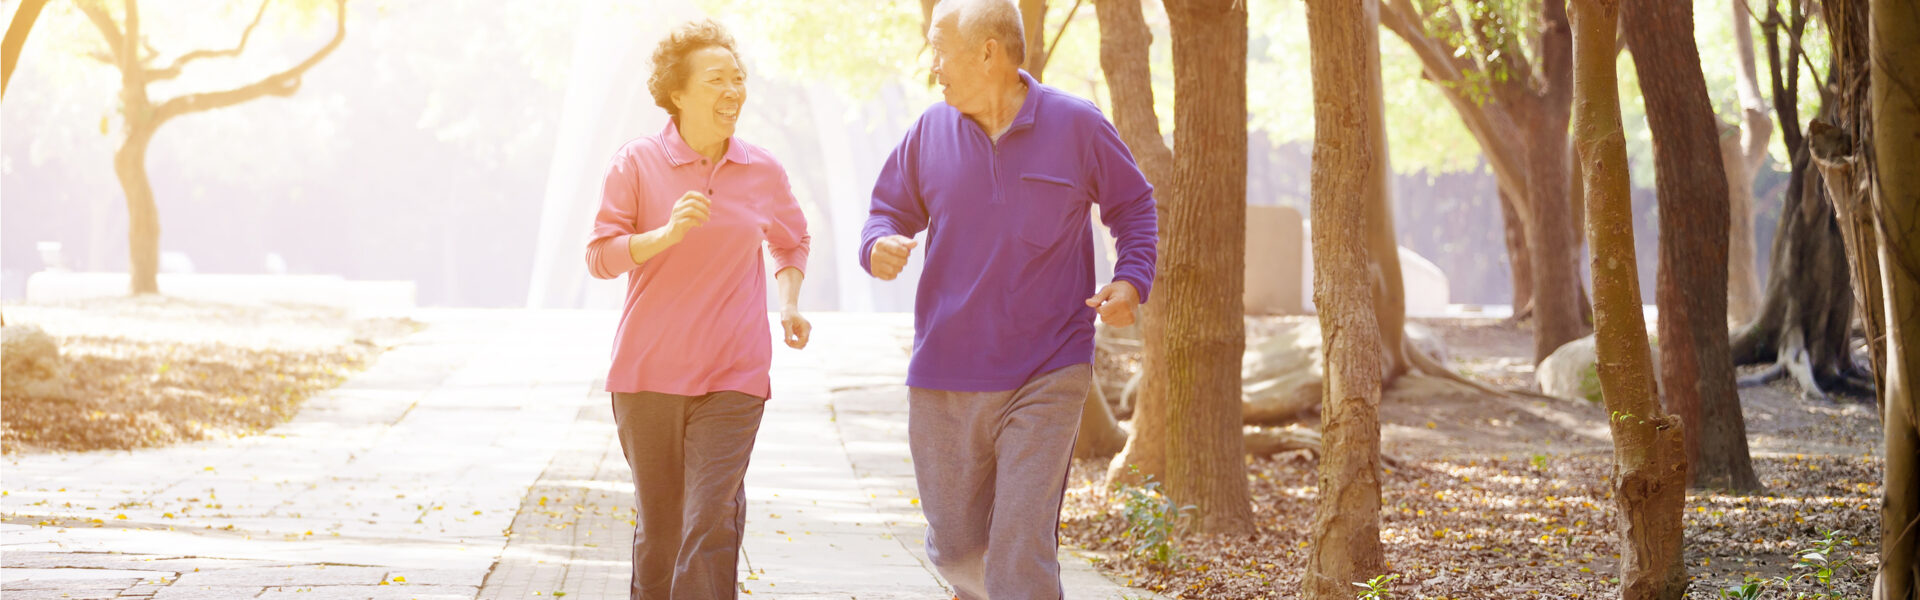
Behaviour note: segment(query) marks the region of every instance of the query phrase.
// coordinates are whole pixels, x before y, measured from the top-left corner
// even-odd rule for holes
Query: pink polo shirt
[[[767,315],[766,274],[760,246],[765,242],[780,269],[791,267],[804,270],[810,246],[807,224],[782,167],[766,150],[731,137],[725,156],[715,165],[689,147],[672,121],[659,134],[629,141],[612,159],[585,260],[592,275],[603,280],[628,275],[628,292],[615,339],[606,389],[611,392],[651,392],[690,396],[730,390],[768,398],[772,335]],[[642,263],[635,263],[628,250],[628,237],[666,225],[675,202],[688,190],[701,191],[712,200],[710,221],[688,232],[681,242]]]

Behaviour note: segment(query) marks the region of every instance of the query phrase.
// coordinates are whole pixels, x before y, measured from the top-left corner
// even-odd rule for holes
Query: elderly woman
[[[628,292],[616,335],[607,385],[621,443],[633,474],[638,518],[633,541],[631,598],[734,598],[736,563],[744,522],[744,476],[770,387],[771,345],[761,244],[767,244],[777,264],[785,344],[796,349],[806,346],[811,326],[798,312],[797,301],[809,248],[807,225],[781,165],[767,151],[733,137],[747,91],[732,37],[717,22],[701,21],[680,25],[654,50],[649,88],[654,100],[672,119],[659,133],[627,143],[612,159],[585,261],[597,278],[628,277]]]

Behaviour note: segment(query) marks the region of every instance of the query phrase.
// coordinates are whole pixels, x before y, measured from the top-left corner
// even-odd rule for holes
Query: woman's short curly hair
[[[734,39],[724,26],[710,18],[681,24],[659,43],[652,56],[652,73],[648,83],[648,88],[657,105],[664,109],[672,116],[677,118],[678,109],[672,101],[672,94],[684,88],[689,75],[688,56],[695,51],[712,46],[722,47],[738,57]]]

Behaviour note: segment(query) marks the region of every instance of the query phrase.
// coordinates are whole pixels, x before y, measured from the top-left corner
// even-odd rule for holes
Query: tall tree
[[[1879,170],[1875,183],[1880,263],[1887,336],[1881,391],[1885,457],[1879,599],[1912,600],[1920,597],[1920,403],[1915,402],[1916,385],[1920,383],[1920,169],[1909,168],[1920,163],[1920,15],[1911,1],[1870,0],[1871,41],[1872,149],[1879,164],[1908,166]]]
[[[1772,362],[1770,369],[1742,380],[1747,385],[1790,374],[1807,395],[1824,396],[1827,390],[1871,390],[1874,376],[1853,361],[1850,340],[1857,300],[1839,220],[1820,171],[1815,169],[1809,141],[1802,128],[1797,103],[1802,62],[1807,60],[1800,38],[1810,21],[1801,2],[1787,1],[1787,14],[1781,14],[1778,0],[1767,0],[1766,13],[1760,24],[1767,49],[1772,96],[1782,141],[1792,161],[1779,224],[1771,251],[1771,267],[1758,316],[1732,337],[1731,350],[1735,365]],[[1815,121],[1830,121],[1840,103],[1823,102]],[[1825,79],[1832,81],[1840,63],[1838,58]],[[1818,80],[1813,85],[1827,93]],[[1874,323],[1869,312],[1864,322]]]
[[[1164,248],[1155,285],[1158,309],[1165,319],[1157,336],[1148,338],[1143,368],[1150,373],[1143,384],[1157,388],[1166,428],[1166,490],[1175,501],[1195,506],[1200,528],[1213,533],[1250,530],[1252,523],[1241,441],[1241,359],[1246,344],[1242,317],[1247,127],[1246,83],[1247,13],[1242,0],[1165,0],[1170,21],[1175,87],[1174,162],[1170,187],[1157,197],[1167,205],[1161,232]]]
[[[1640,299],[1634,247],[1629,175],[1615,69],[1619,0],[1577,0],[1571,6],[1574,64],[1574,138],[1584,194],[1592,259],[1598,376],[1608,410],[1615,453],[1615,496],[1621,536],[1622,598],[1630,600],[1680,600],[1688,583],[1681,555],[1686,478],[1683,436],[1678,419],[1663,414],[1658,403]]]
[[[1871,196],[1876,169],[1870,141],[1874,136],[1871,124],[1868,9],[1866,0],[1831,0],[1820,3],[1831,49],[1827,91],[1820,115],[1808,125],[1807,147],[1834,213],[1848,261],[1854,304],[1866,336],[1874,380],[1878,378],[1885,363],[1884,350],[1885,312],[1879,300],[1882,296],[1877,240]],[[1852,344],[1845,342],[1847,366],[1855,365],[1851,357]]]
[[[1535,322],[1535,361],[1542,360],[1561,345],[1587,334],[1578,264],[1579,235],[1569,189],[1568,128],[1571,94],[1571,45],[1564,0],[1541,1],[1535,54],[1528,56],[1520,32],[1526,29],[1494,3],[1469,3],[1464,7],[1450,0],[1389,0],[1380,6],[1381,23],[1406,42],[1422,62],[1426,77],[1437,85],[1479,143],[1506,201],[1511,201],[1519,223],[1508,221],[1509,230],[1518,228],[1525,242],[1530,301]]]
[[[1880,368],[1885,460],[1879,595],[1882,600],[1914,600],[1920,597],[1920,403],[1915,402],[1916,384],[1920,382],[1920,170],[1911,167],[1920,163],[1920,16],[1913,1],[1869,0],[1870,26],[1871,151],[1876,164],[1896,166],[1876,171],[1873,188],[1877,222],[1879,266],[1885,295],[1875,300],[1883,304],[1886,328],[1885,357]]]
[[[48,0],[23,0],[19,5],[9,23],[4,36],[4,41],[0,41],[0,95],[4,95],[5,90],[10,81],[27,38]]]
[[[1679,417],[1685,431],[1685,452],[1693,486],[1749,491],[1761,488],[1751,464],[1726,330],[1729,237],[1729,195],[1716,122],[1707,93],[1693,32],[1692,4],[1659,0],[1624,0],[1624,31],[1632,53],[1653,138],[1660,229],[1656,301],[1659,307],[1658,332],[1664,343],[1659,365],[1667,407]]]
[[[1161,193],[1156,207],[1163,234],[1158,247],[1159,256],[1167,257],[1169,250],[1165,233],[1170,219],[1166,191],[1171,190],[1174,155],[1163,138],[1154,105],[1149,56],[1152,34],[1144,16],[1140,0],[1096,0],[1095,10],[1100,30],[1100,65],[1108,82],[1114,125],[1150,184]],[[1164,477],[1166,466],[1167,413],[1162,406],[1161,386],[1143,384],[1156,373],[1150,370],[1142,373],[1142,384],[1134,400],[1133,431],[1121,453],[1112,460],[1108,481],[1131,481],[1134,472]],[[1163,300],[1142,308],[1138,323],[1144,340],[1160,340],[1166,327]],[[1149,344],[1148,354],[1156,350]]]
[[[1384,198],[1384,179],[1387,168],[1379,49],[1377,0],[1311,0],[1306,5],[1311,54],[1315,133],[1311,173],[1315,296],[1321,327],[1326,370],[1322,391],[1323,449],[1318,469],[1318,495],[1310,537],[1311,545],[1302,596],[1315,600],[1351,598],[1351,584],[1385,572],[1383,550],[1379,536],[1381,493],[1380,434],[1378,411],[1383,379],[1384,330],[1376,310],[1392,311],[1374,299],[1369,253],[1379,251],[1373,240],[1351,235],[1355,229],[1379,231],[1367,223],[1378,198]],[[1395,273],[1375,275],[1397,284],[1397,260]]]
[[[1736,50],[1736,88],[1740,117],[1737,131],[1730,131],[1721,138],[1722,159],[1727,178],[1730,218],[1728,264],[1729,283],[1728,314],[1732,322],[1744,324],[1756,317],[1761,299],[1761,290],[1757,267],[1754,227],[1754,178],[1766,161],[1768,143],[1774,130],[1758,82],[1755,48],[1751,28],[1750,9],[1746,0],[1729,0]]]
[[[341,44],[345,34],[345,0],[336,0],[336,28],[330,41],[298,64],[249,84],[225,90],[181,95],[159,102],[150,97],[149,86],[177,78],[189,64],[204,59],[240,56],[269,5],[263,1],[251,22],[240,34],[238,43],[231,49],[200,49],[181,54],[163,65],[141,28],[138,1],[124,0],[118,17],[102,0],[78,0],[78,5],[100,33],[108,50],[96,56],[120,70],[122,83],[119,108],[124,120],[122,144],[115,155],[115,170],[126,198],[129,214],[131,292],[135,294],[158,293],[157,278],[160,228],[159,217],[146,168],[146,155],[157,129],[178,116],[232,106],[266,96],[289,96],[298,91],[304,74]]]

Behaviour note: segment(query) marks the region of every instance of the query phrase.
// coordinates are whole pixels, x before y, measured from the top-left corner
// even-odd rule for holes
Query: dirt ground
[[[1604,408],[1587,402],[1521,396],[1495,397],[1428,377],[1398,381],[1382,402],[1383,452],[1400,460],[1401,468],[1385,473],[1381,529],[1395,598],[1596,598],[1617,596],[1618,552],[1611,487],[1611,445]],[[1840,568],[1830,589],[1808,581],[1770,586],[1774,597],[1791,598],[1794,592],[1834,591],[1846,598],[1867,598],[1877,551],[1882,459],[1878,455],[1879,425],[1871,398],[1804,399],[1785,381],[1740,391],[1755,468],[1767,490],[1750,495],[1703,492],[1688,496],[1685,562],[1693,579],[1688,598],[1718,598],[1718,591],[1749,578],[1793,577],[1796,554],[1832,532],[1863,544],[1834,553],[1859,569]],[[1127,556],[1124,518],[1103,480],[1105,461],[1076,463],[1063,518],[1062,532],[1069,544],[1094,550],[1104,557],[1103,567],[1134,583],[1182,598],[1297,598],[1315,499],[1316,459],[1304,452],[1250,459],[1247,466],[1257,531],[1247,536],[1184,536],[1175,565],[1157,564]],[[1496,387],[1533,388],[1530,330],[1493,320],[1418,320],[1444,342],[1450,368]],[[1249,344],[1299,322],[1299,318],[1249,319]],[[1102,371],[1115,371],[1135,364],[1124,357],[1110,357]]]
[[[364,367],[400,337],[417,330],[419,324],[403,319],[354,319],[340,309],[282,304],[233,304],[151,296],[4,307],[8,327],[35,325],[58,341],[57,373],[42,381],[10,371],[0,388],[0,450],[6,453],[56,451],[124,450],[257,433],[290,419],[309,395],[334,387]]]

